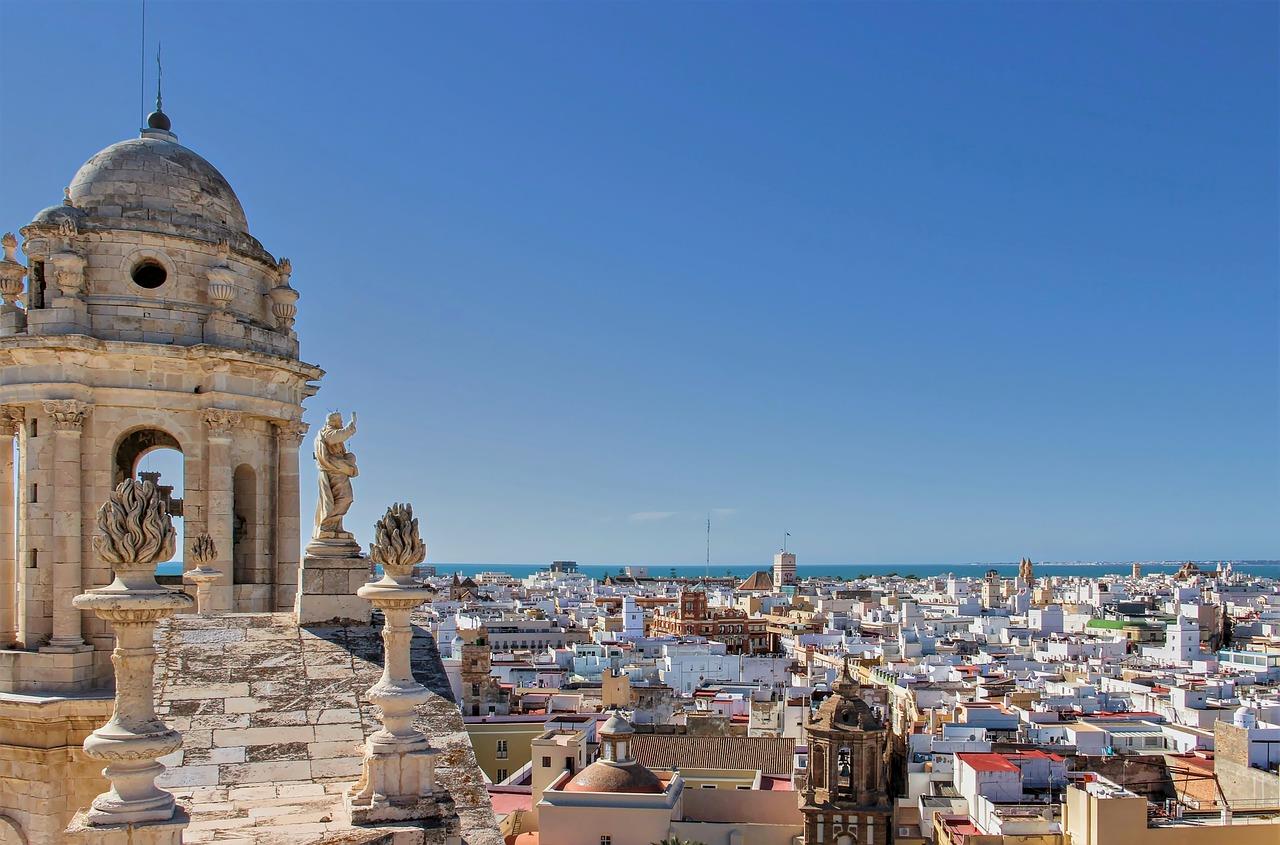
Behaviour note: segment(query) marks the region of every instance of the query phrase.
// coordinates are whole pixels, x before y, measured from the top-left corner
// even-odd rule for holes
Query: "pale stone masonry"
[[[364,741],[382,726],[365,692],[382,676],[382,651],[376,627],[297,626],[288,614],[255,614],[214,617],[176,616],[162,623],[158,632],[157,691],[160,715],[184,736],[183,750],[161,761],[170,767],[158,783],[173,792],[192,814],[184,839],[189,843],[316,843],[331,834],[336,842],[366,841],[339,837],[356,835],[344,814],[343,795],[360,774]],[[436,757],[436,778],[453,799],[467,845],[501,844],[489,799],[435,644],[422,627],[415,625],[411,648],[412,674],[433,694],[417,708],[414,723],[441,753]]]

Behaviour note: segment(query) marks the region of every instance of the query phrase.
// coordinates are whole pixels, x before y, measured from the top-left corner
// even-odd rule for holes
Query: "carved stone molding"
[[[224,437],[229,436],[230,432],[241,424],[243,416],[242,412],[232,410],[215,408],[204,411],[204,419],[209,429],[210,435]]]
[[[52,417],[55,431],[81,431],[86,417],[90,410],[90,406],[78,400],[47,400],[42,403],[44,411]]]
[[[20,406],[0,406],[0,437],[14,437],[25,420],[25,409]]]
[[[297,449],[301,444],[309,427],[306,423],[299,421],[272,421],[278,442],[283,446],[289,446]]]

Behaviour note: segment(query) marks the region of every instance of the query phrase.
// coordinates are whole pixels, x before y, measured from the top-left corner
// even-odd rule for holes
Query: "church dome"
[[[195,152],[179,144],[171,132],[152,128],[144,131],[142,137],[113,144],[94,155],[77,171],[71,183],[69,197],[73,205],[84,212],[92,224],[147,228],[204,238],[218,238],[230,235],[247,235],[248,227],[242,206],[228,182],[215,167]]]
[[[597,760],[584,768],[565,784],[563,788],[565,792],[652,794],[661,794],[666,790],[661,780],[649,769],[635,761],[618,763],[602,760]]]

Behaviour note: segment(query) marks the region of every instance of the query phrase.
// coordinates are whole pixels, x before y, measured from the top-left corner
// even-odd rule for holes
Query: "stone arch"
[[[233,536],[232,540],[233,584],[248,584],[264,582],[259,573],[261,563],[258,547],[259,522],[257,480],[257,473],[251,465],[244,462],[235,468],[232,481],[232,492]]]
[[[0,844],[5,845],[27,845],[28,841],[24,833],[20,824],[14,819],[7,815],[0,815]]]
[[[135,428],[120,435],[113,451],[113,488],[127,479],[135,477],[139,464],[145,455],[158,449],[173,449],[181,454],[185,454],[179,440],[168,432],[154,426],[149,425]]]

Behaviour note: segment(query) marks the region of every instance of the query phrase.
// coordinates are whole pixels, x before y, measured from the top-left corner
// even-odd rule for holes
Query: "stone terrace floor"
[[[345,815],[341,796],[360,774],[361,741],[379,726],[375,710],[363,694],[382,674],[381,617],[373,627],[296,626],[289,614],[227,614],[209,617],[182,615],[167,619],[157,630],[158,657],[156,671],[158,713],[184,735],[184,749],[162,760],[171,768],[157,782],[174,792],[193,817],[184,842],[269,845],[289,843],[354,843],[387,841],[391,828],[352,829]],[[483,781],[431,635],[417,627],[411,648],[415,676],[437,695],[419,709],[417,724],[440,751],[437,776],[453,797],[461,820],[463,841],[469,845],[498,845],[502,842]]]

